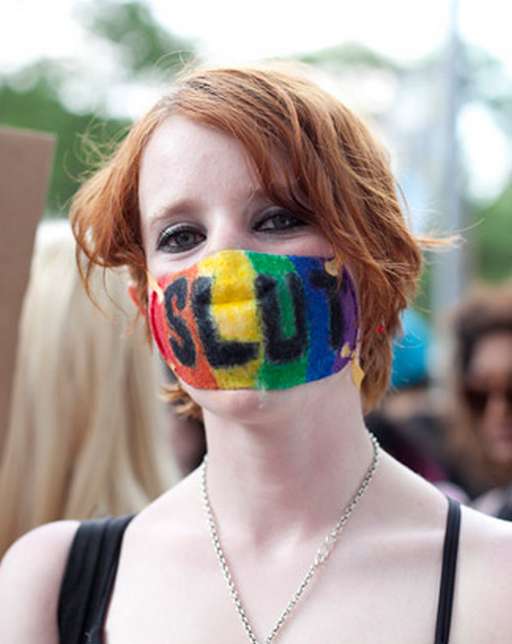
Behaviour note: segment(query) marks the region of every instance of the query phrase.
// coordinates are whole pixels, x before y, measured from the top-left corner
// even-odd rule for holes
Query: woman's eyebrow
[[[178,216],[189,216],[196,212],[197,212],[197,206],[193,200],[184,198],[160,208],[150,218],[149,225],[149,229],[152,230],[164,221],[168,221]]]
[[[188,198],[183,198],[171,203],[163,206],[157,209],[154,214],[149,217],[148,231],[152,232],[156,228],[160,226],[162,222],[168,222],[174,218],[185,216],[192,216],[198,212],[198,204],[194,199]],[[248,204],[253,204],[272,203],[266,191],[261,188],[255,188],[250,190],[246,194],[246,199]]]
[[[262,203],[271,203],[272,200],[268,193],[262,188],[256,188],[251,190],[247,194],[247,200],[248,204],[252,204],[253,202]]]

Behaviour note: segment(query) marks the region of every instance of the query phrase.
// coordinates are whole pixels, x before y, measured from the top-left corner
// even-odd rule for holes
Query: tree
[[[474,231],[477,239],[477,255],[480,277],[489,281],[498,281],[508,277],[512,277],[512,184],[508,186],[497,200],[487,207],[475,208],[475,218],[478,222]]]
[[[81,150],[81,137],[86,132],[94,133],[96,141],[106,141],[117,135],[128,124],[125,120],[110,118],[103,118],[100,123],[93,113],[76,114],[67,109],[59,97],[60,74],[61,70],[60,65],[47,61],[41,61],[25,68],[15,76],[0,83],[0,121],[14,127],[57,133],[57,144],[47,204],[48,210],[54,214],[65,211],[67,204],[77,188],[80,180],[86,170],[86,161]]]
[[[358,96],[363,93],[364,80],[377,74],[395,84],[395,100],[382,112],[372,113],[373,120],[379,122],[406,161],[405,171],[419,174],[426,190],[432,191],[432,202],[440,204],[435,195],[440,179],[439,173],[446,133],[442,130],[444,97],[442,91],[443,51],[434,52],[429,58],[407,67],[389,60],[360,45],[350,44],[307,54],[302,57],[303,61],[326,69],[340,78],[342,87]],[[465,214],[462,236],[467,239],[466,252],[471,255],[471,264],[480,278],[496,280],[512,274],[512,188],[510,184],[492,204],[483,204],[467,195],[468,181],[467,165],[461,160],[461,207]],[[512,131],[512,96],[510,76],[501,62],[482,49],[465,44],[461,47],[458,69],[459,95],[461,104],[476,103],[484,107],[508,140]],[[430,114],[430,120],[417,124],[412,131],[406,119],[406,128],[402,131],[401,111],[403,102],[411,99],[417,92],[418,113]],[[437,261],[427,256],[419,302],[422,307],[428,307],[429,292],[432,279],[431,262]],[[481,163],[492,163],[491,159],[482,158]],[[442,231],[442,224],[433,224]],[[399,93],[400,86],[406,90]]]
[[[121,3],[114,0],[96,0],[95,2],[83,5],[81,21],[94,35],[99,36],[114,45],[121,53],[126,69],[135,74],[151,72],[158,66],[163,66],[167,69],[178,69],[192,58],[193,54],[191,43],[170,33],[156,21],[147,5],[133,0]]]
[[[66,61],[42,59],[28,65],[14,73],[0,77],[0,122],[8,126],[52,132],[57,135],[57,146],[47,205],[47,214],[63,214],[78,185],[91,166],[82,138],[92,139],[99,149],[109,148],[123,137],[129,124],[129,119],[109,116],[106,99],[107,88],[102,88],[100,82],[95,86],[94,99],[81,111],[70,106],[66,100],[66,88],[71,80],[76,82],[75,69]],[[120,52],[123,65],[119,72],[119,80],[144,82],[154,69],[166,69],[171,76],[194,54],[191,44],[171,34],[158,24],[145,4],[133,1],[122,3],[104,0],[86,6],[81,18],[87,28]]]

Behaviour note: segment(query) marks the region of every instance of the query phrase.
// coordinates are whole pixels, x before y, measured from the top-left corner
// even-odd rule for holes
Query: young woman
[[[132,295],[166,361],[176,373],[180,387],[173,394],[190,413],[203,414],[209,455],[202,467],[135,516],[102,524],[55,523],[25,535],[6,555],[0,576],[1,635],[9,642],[137,644],[141,642],[192,644],[249,642],[443,644],[503,644],[510,640],[508,609],[511,599],[512,527],[459,506],[382,451],[365,428],[362,414],[377,403],[388,383],[391,338],[398,328],[399,314],[413,293],[420,266],[420,249],[404,222],[386,157],[358,118],[304,76],[282,68],[202,70],[189,73],[135,126],[112,159],[84,185],[74,202],[71,216],[78,242],[93,266],[129,265],[133,278]]]

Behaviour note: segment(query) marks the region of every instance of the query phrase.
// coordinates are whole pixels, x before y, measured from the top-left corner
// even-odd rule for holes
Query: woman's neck
[[[338,519],[342,509],[355,493],[371,463],[373,451],[369,436],[365,430],[361,408],[359,393],[351,383],[349,369],[332,377],[284,392],[233,392],[229,415],[205,410],[205,423],[209,455],[207,477],[208,492],[215,513],[223,529],[243,531],[243,538],[252,540],[255,547],[264,547],[284,539],[306,539],[328,531]]]

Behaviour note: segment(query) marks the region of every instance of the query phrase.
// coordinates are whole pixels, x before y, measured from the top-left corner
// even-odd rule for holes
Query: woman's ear
[[[146,315],[146,305],[140,301],[139,292],[137,287],[134,282],[130,282],[128,286],[128,293],[130,298],[143,317],[147,316]]]

